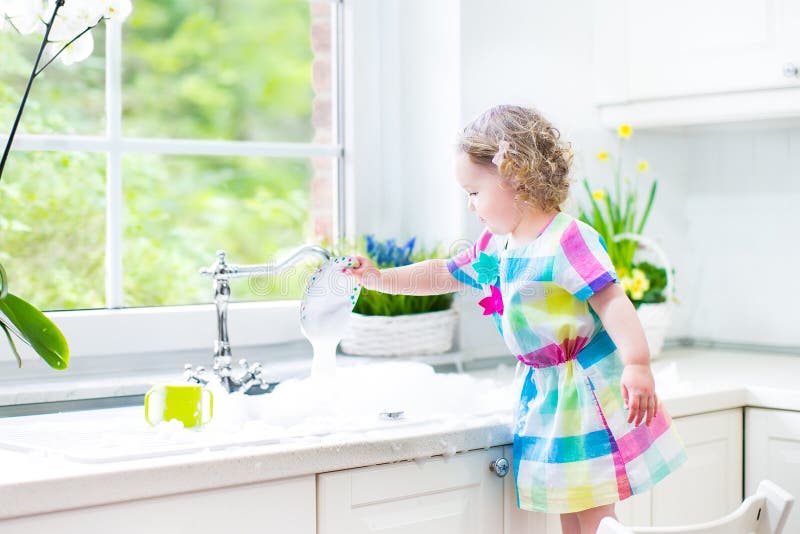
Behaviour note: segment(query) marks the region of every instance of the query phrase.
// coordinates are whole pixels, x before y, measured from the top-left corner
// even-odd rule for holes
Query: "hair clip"
[[[498,145],[498,150],[492,159],[492,163],[496,165],[499,168],[503,161],[507,151],[510,147],[510,143],[505,140],[501,140]]]

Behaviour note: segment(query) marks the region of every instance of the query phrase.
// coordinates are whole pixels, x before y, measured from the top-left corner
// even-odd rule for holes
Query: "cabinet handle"
[[[793,77],[800,77],[800,68],[796,64],[790,63],[786,63],[783,68],[783,72],[784,76],[792,78]]]
[[[492,462],[490,465],[490,470],[496,473],[497,476],[502,478],[508,473],[509,469],[509,463],[507,459],[503,457],[500,457]]]

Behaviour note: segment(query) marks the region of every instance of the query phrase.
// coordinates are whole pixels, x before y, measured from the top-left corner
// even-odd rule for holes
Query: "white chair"
[[[672,527],[627,527],[612,518],[604,518],[600,524],[596,534],[781,534],[794,501],[793,496],[769,480],[761,481],[755,494],[745,499],[734,512],[718,520],[692,525]]]

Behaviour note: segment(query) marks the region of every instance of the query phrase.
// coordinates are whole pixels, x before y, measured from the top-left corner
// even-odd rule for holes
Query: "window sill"
[[[216,313],[213,303],[201,305],[50,312],[46,314],[62,329],[69,342],[73,357],[205,349],[212,347],[217,332]],[[232,347],[276,344],[302,339],[299,320],[299,301],[233,303],[229,305],[228,322]]]
[[[184,351],[147,354],[123,355],[115,359],[106,356],[81,358],[66,371],[58,372],[37,361],[25,361],[23,370],[4,362],[0,369],[0,415],[19,415],[141,404],[142,397],[153,384],[166,381],[183,381],[183,367],[186,363],[211,367],[212,353],[209,349],[204,351]],[[249,362],[262,362],[269,380],[279,381],[310,374],[311,360],[311,348],[306,342],[264,347],[251,347],[234,350],[235,359],[247,358]]]

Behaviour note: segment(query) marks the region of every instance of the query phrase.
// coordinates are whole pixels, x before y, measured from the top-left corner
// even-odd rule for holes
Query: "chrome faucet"
[[[229,339],[227,322],[228,306],[231,290],[229,282],[231,278],[262,276],[273,276],[279,274],[307,255],[315,255],[324,260],[330,259],[331,255],[326,249],[317,245],[308,245],[298,249],[282,261],[276,264],[248,265],[233,265],[226,262],[224,251],[217,251],[217,260],[213,265],[200,271],[202,275],[213,277],[214,283],[218,334],[214,344],[213,364],[211,373],[201,366],[195,368],[190,364],[186,364],[184,374],[187,380],[204,385],[213,379],[218,379],[224,388],[230,393],[242,390],[246,395],[269,393],[279,382],[268,382],[263,375],[264,370],[260,363],[248,364],[245,358],[239,361],[240,373],[235,374],[231,367],[232,355]]]

